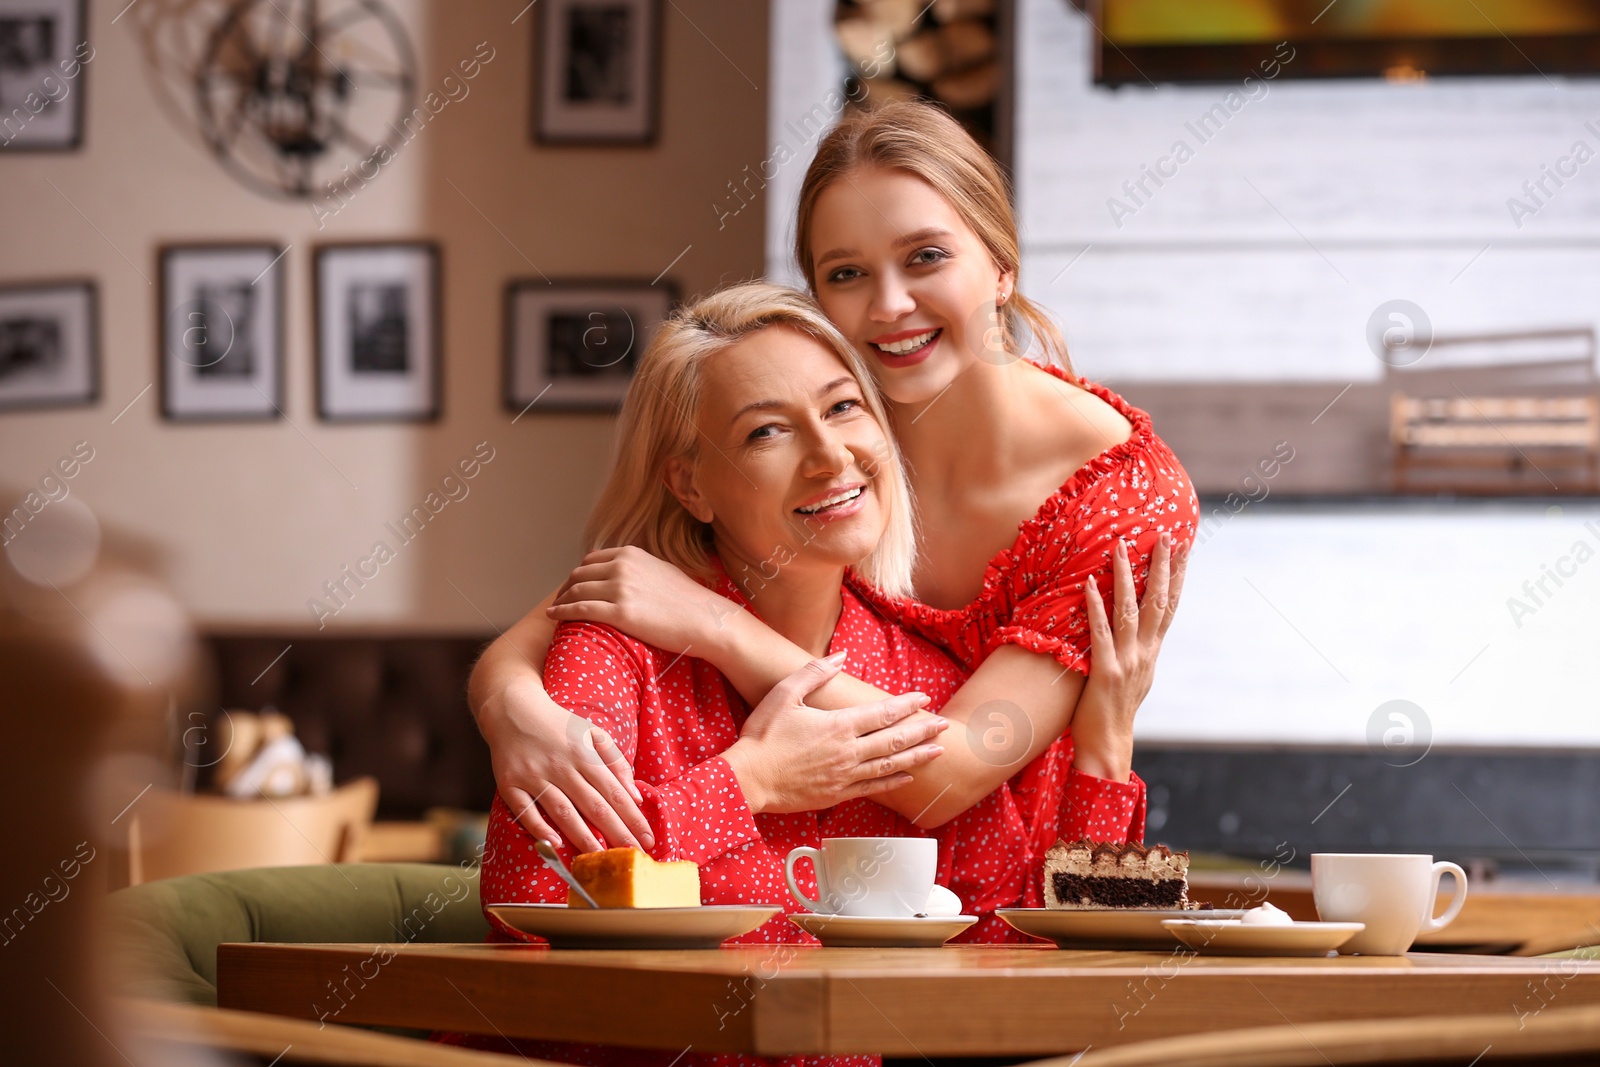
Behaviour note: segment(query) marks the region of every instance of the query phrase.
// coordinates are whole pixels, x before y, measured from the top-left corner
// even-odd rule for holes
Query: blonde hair
[[[622,408],[614,464],[585,530],[588,549],[635,545],[707,582],[713,579],[711,527],[689,513],[665,483],[668,461],[678,456],[692,462],[698,453],[697,404],[708,359],[765,328],[785,326],[811,338],[837,355],[860,385],[865,407],[883,430],[886,450],[865,473],[877,482],[888,515],[883,535],[868,557],[850,568],[862,579],[893,595],[910,595],[917,534],[909,487],[881,397],[863,358],[807,295],[800,291],[760,281],[734,285],[678,309],[662,324],[641,357]]]
[[[820,141],[800,190],[795,235],[797,264],[813,294],[817,289],[810,231],[819,194],[859,166],[873,166],[904,171],[924,181],[944,197],[980,239],[999,268],[1020,276],[1020,246],[1007,181],[995,161],[950,114],[931,103],[907,100],[847,113]],[[1029,337],[1071,376],[1072,368],[1064,339],[1048,312],[1015,289],[999,311],[1006,349],[1021,352]]]

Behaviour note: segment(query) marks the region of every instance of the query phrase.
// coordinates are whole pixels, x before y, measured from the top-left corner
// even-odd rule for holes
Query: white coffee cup
[[[1339,947],[1339,952],[1375,955],[1400,955],[1409,950],[1419,933],[1431,933],[1447,927],[1461,911],[1467,894],[1467,877],[1459,865],[1445,861],[1435,862],[1430,854],[1352,854],[1324,853],[1311,855],[1313,894],[1319,918],[1324,921],[1352,921],[1366,923],[1366,928]],[[1454,876],[1457,889],[1443,916],[1433,917],[1443,874]]]
[[[955,898],[948,890],[936,886],[937,843],[934,839],[912,838],[865,837],[823,839],[821,849],[802,846],[790,851],[785,860],[785,875],[789,891],[813,913],[854,916],[897,917],[936,913],[929,906],[944,912],[943,898]],[[811,859],[815,868],[819,897],[814,900],[802,892],[795,879],[795,864],[805,858]]]

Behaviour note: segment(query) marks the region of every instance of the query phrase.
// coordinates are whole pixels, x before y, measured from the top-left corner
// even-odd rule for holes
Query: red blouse
[[[788,851],[833,836],[940,836],[938,878],[967,904],[992,898],[986,879],[1010,866],[999,857],[1024,845],[1021,820],[1003,786],[967,814],[984,813],[1001,831],[983,842],[996,853],[987,861],[975,856],[957,871],[950,827],[933,835],[872,800],[855,800],[818,812],[753,815],[730,765],[717,755],[736,741],[751,709],[727,680],[704,660],[667,653],[600,624],[560,624],[545,663],[545,685],[554,701],[605,728],[631,763],[655,839],[654,858],[692,860],[699,865],[702,904],[771,903],[789,912],[803,910],[787,891],[783,870]],[[964,680],[965,673],[939,649],[877,616],[844,586],[841,613],[828,652],[847,652],[847,670],[891,692],[923,691],[936,711]],[[481,879],[481,898],[485,903],[565,900],[565,886],[543,864],[525,831],[498,795],[492,807]],[[604,1046],[519,1040],[514,1050],[529,1056],[607,1067],[630,1067],[674,1061],[679,1049],[657,1054]],[[732,943],[816,944],[816,940],[781,915]],[[777,1063],[837,1067],[876,1067],[878,1056],[844,1057],[784,1057]],[[773,1062],[756,1057],[691,1053],[678,1065],[743,1065]],[[809,863],[795,871],[803,890],[816,896],[815,876]],[[723,574],[718,591],[748,607],[734,584]],[[504,1049],[503,1040],[455,1037],[455,1042]],[[712,1012],[738,1012],[742,1003],[731,994],[726,1004],[706,1006]],[[490,917],[490,923],[501,936],[528,939]],[[564,844],[561,855],[570,862],[574,850]]]
[[[730,765],[717,755],[736,741],[752,708],[706,660],[668,653],[599,624],[565,623],[558,626],[545,666],[545,685],[553,700],[607,730],[631,764],[655,838],[654,858],[691,860],[699,865],[703,904],[772,903],[799,910],[788,894],[783,874],[784,858],[795,846],[816,845],[823,836],[931,836],[894,812],[871,801],[855,800],[822,811],[753,815]],[[871,612],[848,587],[841,588],[842,609],[828,653],[846,652],[846,670],[892,692],[920,691],[928,695],[932,711],[941,708],[966,674],[945,653]],[[565,887],[534,852],[532,840],[497,794],[491,812],[480,894],[485,902],[565,900]],[[733,943],[816,942],[781,916]],[[809,864],[799,867],[797,878],[809,893],[816,889]],[[725,574],[718,590],[735,601],[746,602]],[[950,857],[942,854],[940,874],[950,876]],[[490,919],[507,936],[522,936]],[[571,845],[563,845],[563,857],[572,857]]]
[[[951,653],[972,671],[998,647],[1009,644],[1054,657],[1064,668],[1090,674],[1090,636],[1081,584],[1093,575],[1111,606],[1113,551],[1118,539],[1128,539],[1136,588],[1142,596],[1150,559],[1162,531],[1171,533],[1173,548],[1193,542],[1198,523],[1198,501],[1186,472],[1168,446],[1154,433],[1149,415],[1100,385],[1082,382],[1083,387],[1115,407],[1132,425],[1130,437],[1099,454],[1073,474],[1019,529],[1015,543],[988,562],[981,593],[962,609],[938,609],[909,598],[892,598],[858,580],[851,584],[872,606]],[[1059,839],[1143,840],[1147,788],[1135,773],[1126,784],[1089,776],[1073,767],[1074,742],[1068,732],[1007,783],[1028,827],[1029,847],[1020,868],[1010,876],[1025,881],[1022,906],[1043,907],[1041,872],[1044,852]],[[1055,366],[1041,368],[1067,382],[1073,379]]]

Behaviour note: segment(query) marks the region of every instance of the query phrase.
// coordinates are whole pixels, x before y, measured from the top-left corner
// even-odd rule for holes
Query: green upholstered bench
[[[489,931],[480,908],[476,867],[396,863],[392,864],[350,864],[243,870],[176,877],[119,890],[108,897],[108,951],[105,961],[117,994],[216,1007],[216,946],[226,942],[483,942]]]

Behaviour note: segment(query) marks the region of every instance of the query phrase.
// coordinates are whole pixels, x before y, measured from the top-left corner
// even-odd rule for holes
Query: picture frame
[[[87,0],[0,0],[0,153],[36,151],[74,151],[82,146],[87,64],[95,57],[88,43]]]
[[[100,361],[98,331],[98,295],[96,283],[87,279],[25,283],[0,283],[0,412],[94,405],[100,398]]]
[[[314,274],[318,413],[324,421],[434,421],[441,413],[440,251],[436,242],[350,243],[323,245],[316,248]]]
[[[533,134],[535,142],[547,145],[651,145],[658,139],[663,7],[661,0],[543,0],[534,19],[534,81]]]
[[[180,422],[272,420],[282,417],[285,366],[283,326],[284,286],[283,247],[266,241],[245,243],[201,243],[165,245],[160,252],[159,276],[161,412],[166,420]]]
[[[640,280],[566,280],[551,283],[537,277],[508,281],[505,291],[504,403],[519,419],[525,411],[569,412],[574,411],[613,412],[619,410],[630,385],[638,358],[678,299],[677,287],[664,279],[654,284]]]

